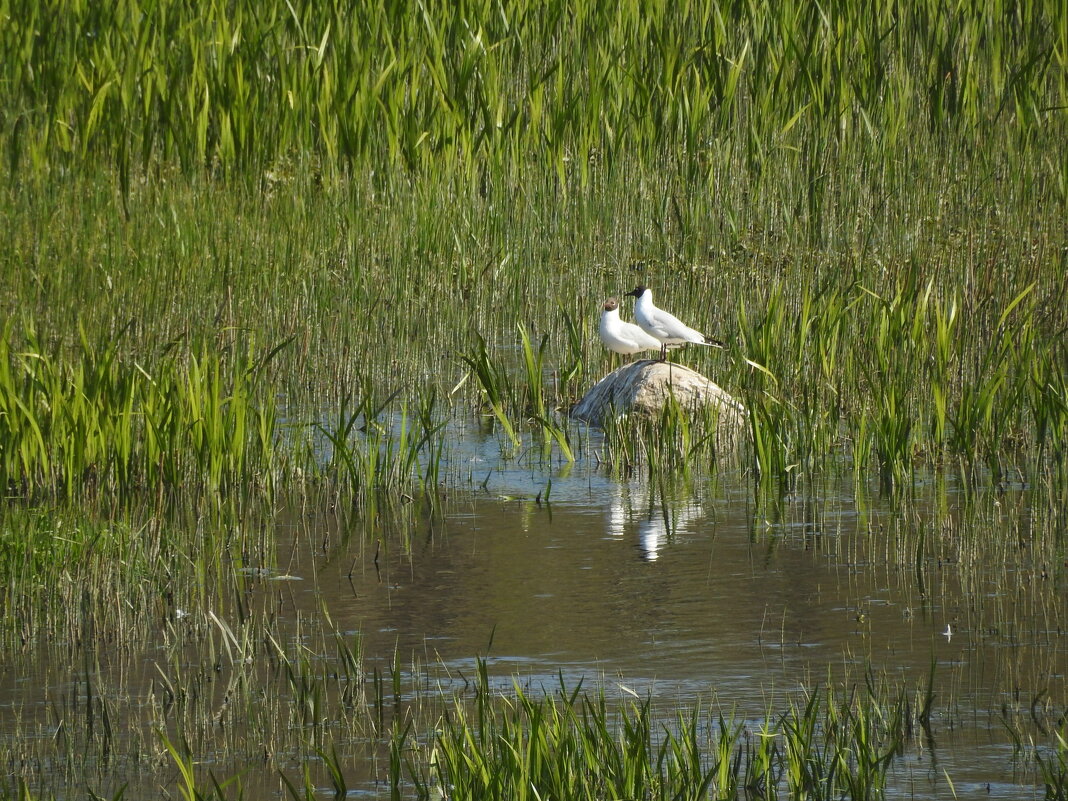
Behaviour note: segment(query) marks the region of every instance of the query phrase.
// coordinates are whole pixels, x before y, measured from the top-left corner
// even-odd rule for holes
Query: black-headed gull
[[[670,346],[677,347],[689,343],[722,348],[725,347],[724,343],[704,335],[700,332],[686,325],[669,313],[658,308],[653,304],[651,290],[644,286],[639,286],[625,294],[636,298],[634,310],[635,319],[642,330],[657,340],[661,347],[660,361],[666,359],[666,348]]]
[[[658,350],[662,347],[660,341],[649,335],[638,326],[620,319],[619,314],[619,302],[614,298],[609,298],[604,303],[599,325],[599,333],[602,343],[610,350],[618,354],[629,355],[649,350]]]

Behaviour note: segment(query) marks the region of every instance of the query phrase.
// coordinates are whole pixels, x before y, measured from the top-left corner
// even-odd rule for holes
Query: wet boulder
[[[642,360],[625,365],[610,373],[593,386],[571,411],[571,416],[595,426],[602,426],[607,417],[628,413],[656,415],[662,411],[669,398],[673,397],[683,409],[691,412],[707,406],[717,407],[720,431],[736,431],[744,424],[746,417],[745,407],[719,386],[699,373],[681,365],[651,360]]]

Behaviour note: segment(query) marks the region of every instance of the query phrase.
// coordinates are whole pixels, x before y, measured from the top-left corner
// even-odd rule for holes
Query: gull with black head
[[[695,344],[721,348],[725,347],[723,342],[706,336],[700,332],[688,326],[671,314],[656,307],[653,303],[651,290],[644,286],[640,285],[626,295],[636,297],[634,312],[635,320],[642,330],[660,343],[660,361],[665,361],[667,347],[677,347],[687,344]]]

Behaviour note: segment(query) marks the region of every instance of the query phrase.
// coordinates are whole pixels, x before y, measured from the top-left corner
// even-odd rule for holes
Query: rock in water
[[[651,360],[643,360],[622,366],[600,380],[571,411],[571,416],[597,426],[602,426],[609,415],[625,413],[660,414],[668,398],[673,395],[683,409],[691,411],[709,405],[718,407],[720,431],[735,431],[745,422],[746,414],[744,406],[716,384],[695,371],[681,365]]]

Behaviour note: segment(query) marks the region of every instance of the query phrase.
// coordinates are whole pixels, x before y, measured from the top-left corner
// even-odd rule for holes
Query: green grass
[[[416,797],[437,798],[443,792],[456,799],[627,798],[709,798],[788,797],[822,799],[882,797],[890,777],[932,737],[932,717],[945,713],[935,705],[930,683],[908,690],[869,674],[856,684],[834,683],[793,692],[782,706],[770,702],[764,720],[738,721],[733,714],[701,706],[670,716],[654,711],[649,700],[609,703],[603,692],[591,695],[562,686],[555,693],[533,696],[517,687],[510,693],[495,693],[482,684],[471,701],[457,699],[437,723],[426,744],[413,743],[407,733],[400,739],[410,755],[403,764]],[[1046,788],[1046,798],[1059,798],[1065,792],[1064,741],[1057,733],[1049,747],[1035,748],[1029,756]]]
[[[405,16],[372,6],[237,5],[196,14],[166,2],[143,6],[131,1],[111,9],[67,2],[54,9],[13,2],[3,12],[0,149],[6,150],[2,308],[40,338],[50,359],[78,360],[79,337],[156,377],[176,351],[219,362],[220,375],[240,375],[247,363],[286,343],[248,399],[251,409],[313,426],[365,388],[368,406],[397,415],[405,408],[489,408],[513,454],[532,446],[573,458],[572,435],[559,417],[608,363],[591,333],[600,300],[643,280],[666,307],[734,341],[726,359],[687,354],[751,407],[752,469],[764,483],[788,484],[801,472],[851,462],[859,475],[877,469],[889,486],[906,485],[915,464],[1062,471],[1068,402],[1064,378],[1066,166],[1058,155],[1066,133],[1065,22],[1055,5],[848,4],[825,10],[806,4],[699,3],[683,7],[467,7],[457,16],[432,6]],[[263,454],[232,454],[229,470],[268,474],[278,462]],[[27,441],[33,432],[12,439],[13,453],[55,447]],[[113,475],[127,456],[105,456]],[[210,482],[224,467],[204,464]]]
[[[7,196],[6,284],[1,299],[11,316],[6,336],[8,403],[34,408],[29,386],[49,369],[68,393],[77,374],[109,363],[116,392],[162,379],[188,385],[193,354],[199,369],[196,407],[242,398],[263,425],[312,426],[335,418],[346,397],[387,414],[431,406],[442,419],[477,410],[487,398],[502,425],[504,441],[544,442],[545,430],[609,364],[593,333],[599,298],[641,280],[662,288],[662,305],[733,340],[728,354],[683,356],[754,410],[754,468],[769,479],[851,463],[857,473],[883,472],[891,482],[904,483],[914,466],[963,462],[973,467],[1063,471],[1068,402],[1065,382],[1063,203],[1022,192],[1043,182],[1043,165],[1023,162],[1022,172],[1001,177],[1009,191],[989,198],[1002,204],[997,217],[976,221],[967,204],[947,198],[945,210],[918,232],[903,222],[924,217],[940,198],[929,196],[918,176],[901,182],[877,224],[882,242],[871,244],[864,230],[822,249],[812,250],[798,221],[776,233],[754,225],[739,240],[711,225],[685,245],[705,255],[690,261],[659,241],[659,195],[682,190],[681,178],[607,178],[582,209],[555,208],[552,188],[534,186],[508,206],[472,193],[458,206],[445,188],[422,185],[380,206],[366,205],[363,193],[290,185],[285,196],[256,199],[222,186],[178,183],[171,193],[146,195],[130,223],[111,213],[113,198],[85,181]],[[4,422],[11,444],[4,456],[10,478],[18,466],[10,461],[42,445],[12,414]],[[249,443],[229,468],[266,475],[278,466],[263,446]],[[474,354],[496,372],[501,398],[483,394],[486,378],[463,359]],[[692,219],[721,219],[720,197],[693,198]],[[231,384],[279,346],[244,397]],[[836,187],[835,214],[843,218],[856,186],[845,181]],[[183,460],[213,473],[200,443]],[[113,475],[128,457],[120,451],[103,457]],[[534,361],[528,366],[516,322],[524,325]],[[970,165],[979,173],[1005,170],[1004,165]],[[25,353],[47,356],[31,372]],[[842,219],[829,217],[827,230],[839,232]],[[61,464],[65,455],[50,451],[47,461]],[[210,388],[215,361],[221,386]],[[490,223],[473,229],[472,216]],[[948,187],[935,175],[936,193]]]
[[[762,791],[874,794],[917,713],[896,690],[800,695],[761,723],[682,717],[665,737],[641,702],[618,709],[567,693],[544,699],[518,694],[476,707],[501,736],[464,751],[463,743],[488,734],[459,701],[433,741],[392,714],[384,675],[373,702],[354,692],[360,659],[327,619],[306,623],[324,662],[293,645],[302,636],[243,606],[249,567],[274,567],[272,509],[289,503],[341,510],[345,541],[409,542],[414,515],[475,480],[455,459],[455,434],[476,419],[498,439],[500,458],[544,471],[570,463],[695,489],[741,466],[772,526],[788,492],[812,492],[827,475],[851,475],[861,500],[870,481],[889,491],[902,527],[883,532],[886,560],[913,576],[919,604],[947,552],[964,565],[994,564],[1010,582],[1021,541],[1059,565],[1068,438],[1068,160],[1068,20],[1057,3],[681,3],[416,4],[231,3],[197,8],[172,2],[0,1],[0,219],[0,572],[7,606],[1,637],[14,652],[43,643],[127,642],[148,637],[147,622],[166,618],[171,646],[148,718],[179,723],[137,735],[129,748],[178,772],[186,796],[240,794],[239,786],[185,772],[202,755],[255,759],[253,741],[314,758],[322,776],[285,776],[291,798],[345,785],[334,744],[316,721],[340,699],[336,730],[378,736],[397,792],[448,780],[477,792],[532,793],[531,785],[613,794]],[[643,282],[661,305],[732,345],[726,352],[681,355],[749,408],[748,440],[736,454],[712,436],[714,419],[668,407],[659,418],[614,420],[601,437],[567,421],[566,411],[611,364],[594,333],[601,302]],[[93,721],[92,733],[28,738],[33,764],[103,765],[115,742],[106,725],[122,694],[92,684],[92,697],[60,710],[64,720]],[[1005,529],[988,489],[1026,483],[1034,515]],[[1034,751],[1050,797],[1064,797],[1064,741]],[[223,662],[236,713],[214,705],[214,664]],[[960,474],[964,522],[949,509],[946,479]],[[251,740],[211,725],[246,718]],[[35,784],[3,792],[47,797],[48,777]],[[286,701],[264,706],[254,690],[267,685]],[[266,677],[240,658],[249,652],[265,661]],[[202,666],[179,658],[184,646],[204,655]],[[198,614],[196,627],[178,623],[177,608]],[[930,479],[941,487],[932,501],[916,487]],[[89,663],[102,653],[70,645]],[[587,760],[560,762],[569,747]]]
[[[590,181],[598,163],[612,168],[639,153],[674,151],[669,161],[692,177],[706,177],[715,168],[710,157],[726,137],[740,140],[749,163],[760,164],[800,141],[802,132],[824,134],[832,148],[874,136],[893,147],[921,130],[936,132],[998,123],[1026,138],[1065,105],[1065,30],[1056,4],[848,3],[825,9],[794,1],[766,7],[743,2],[597,6],[470,3],[458,12],[431,2],[408,14],[377,5],[245,3],[194,10],[172,2],[127,2],[105,9],[86,2],[5,3],[0,105],[5,108],[5,154],[14,171],[102,160],[114,166],[126,196],[140,172],[161,160],[224,175],[250,173],[258,180],[292,167],[335,174],[375,163],[389,169],[457,172],[474,181],[502,171],[514,180],[538,162],[565,180]],[[811,195],[805,211],[820,212],[819,196]]]

